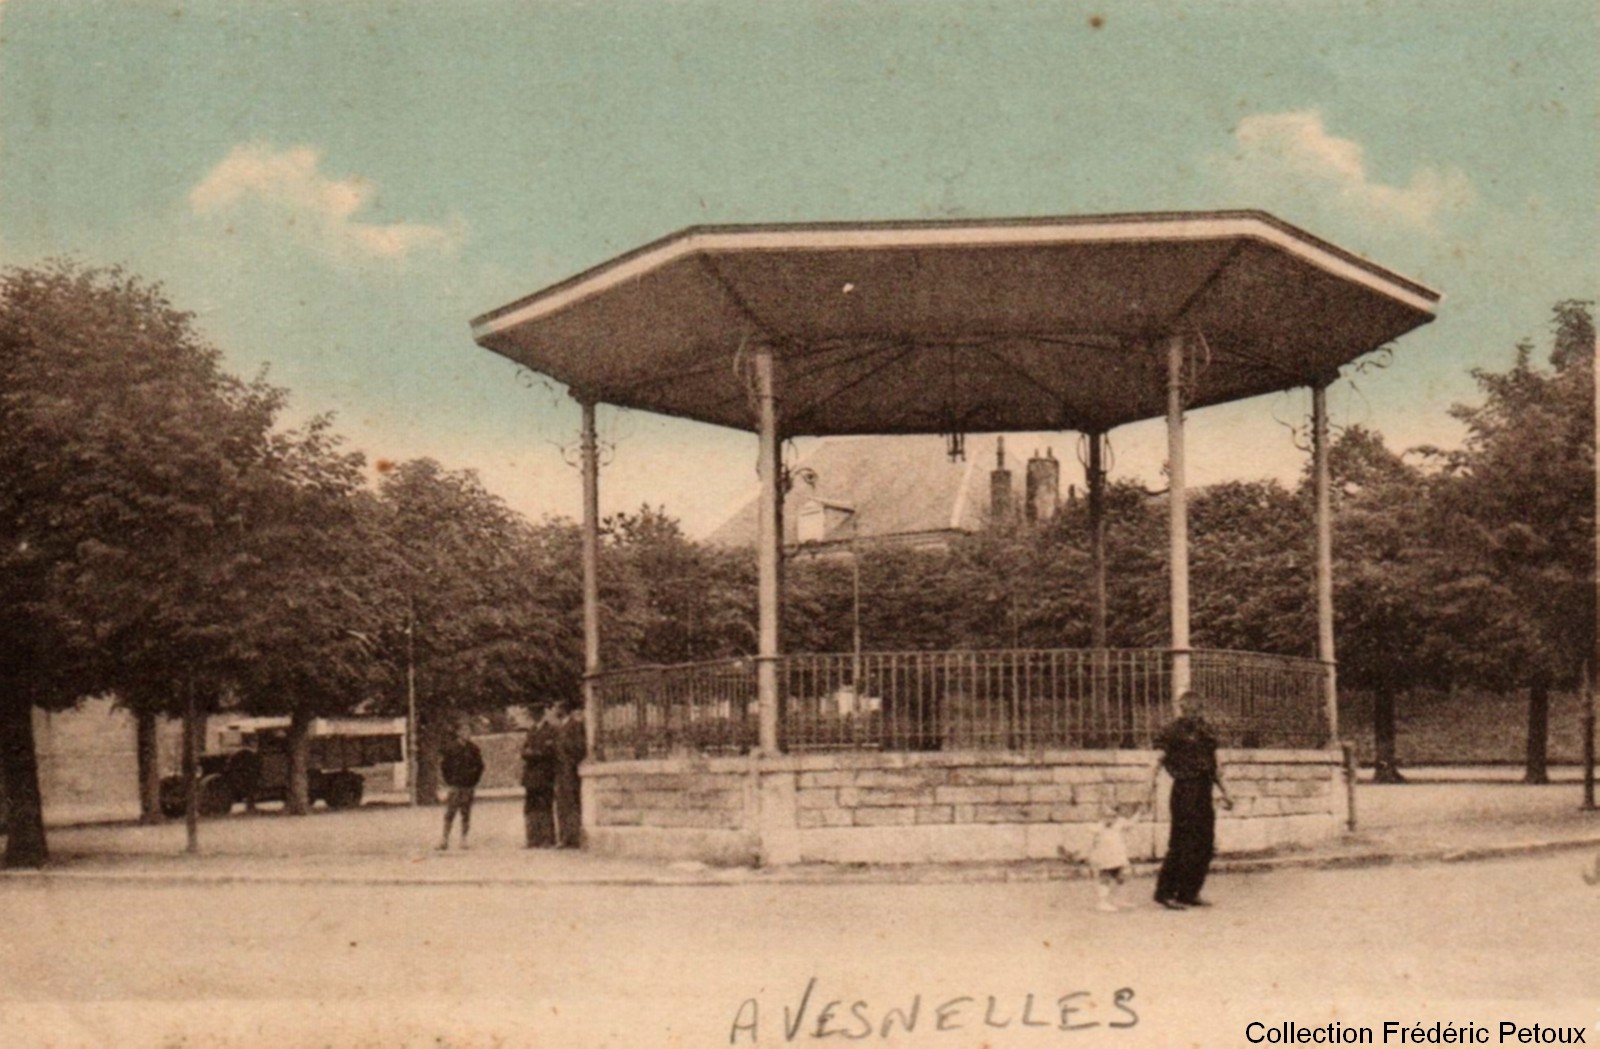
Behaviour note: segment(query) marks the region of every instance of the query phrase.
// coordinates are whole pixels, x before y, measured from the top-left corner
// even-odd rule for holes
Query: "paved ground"
[[[512,796],[479,800],[471,852],[434,852],[440,809],[374,804],[346,813],[318,812],[298,820],[270,810],[201,823],[201,855],[185,855],[182,823],[151,827],[117,824],[56,828],[51,831],[52,877],[119,877],[436,882],[477,881],[552,883],[720,883],[746,881],[886,881],[1051,880],[1076,873],[1056,863],[998,865],[858,868],[808,867],[760,871],[688,869],[658,863],[601,858],[585,853],[522,850],[520,802]],[[1513,783],[1416,782],[1400,786],[1361,785],[1357,797],[1358,832],[1320,847],[1223,860],[1223,869],[1400,862],[1600,845],[1600,813],[1580,812],[1581,793],[1576,783],[1534,787]]]
[[[1522,765],[1497,765],[1455,765],[1402,767],[1402,775],[1412,782],[1521,782],[1524,772]],[[1546,776],[1554,783],[1582,783],[1582,765],[1549,765]],[[1362,778],[1370,781],[1372,773],[1371,768],[1362,770]]]
[[[1326,848],[1222,864],[1207,891],[1218,906],[1174,915],[1149,905],[1147,876],[1128,886],[1129,912],[1096,914],[1089,887],[1060,865],[713,871],[520,849],[520,805],[510,797],[480,803],[472,852],[432,852],[438,811],[379,806],[300,819],[271,814],[204,822],[200,857],[184,855],[182,825],[56,828],[49,872],[0,877],[0,1045],[381,1046],[414,1045],[645,1046],[782,1045],[812,977],[817,981],[792,1042],[818,1042],[817,1032],[870,1033],[867,1044],[947,1046],[1245,1045],[1246,1023],[1501,1022],[1593,1025],[1600,1017],[1600,887],[1585,884],[1600,862],[1600,815],[1580,812],[1577,786],[1437,783],[1359,789],[1360,833]],[[921,1002],[916,1031],[881,1034],[889,1010]],[[1062,1032],[1062,999],[1070,1022],[1100,1026]],[[834,1019],[819,1025],[820,1013],[837,999]]]
[[[4,1045],[683,1046],[785,1045],[785,1011],[810,1043],[828,1001],[841,1001],[825,1030],[871,1031],[870,1044],[979,1047],[1243,1045],[1246,1023],[1362,1024],[1515,1020],[1559,1025],[1594,1023],[1600,968],[1592,940],[1600,912],[1600,890],[1584,884],[1580,856],[1570,853],[1471,863],[1217,875],[1209,887],[1214,908],[1173,914],[1145,902],[1148,879],[1131,886],[1134,910],[1097,914],[1084,882],[642,886],[591,884],[330,885],[14,880],[0,887],[5,932],[0,987]],[[910,1010],[921,996],[917,1031],[880,1037],[889,1009]],[[1059,1030],[1065,998],[1069,1022],[1101,1025],[1072,1033]]]

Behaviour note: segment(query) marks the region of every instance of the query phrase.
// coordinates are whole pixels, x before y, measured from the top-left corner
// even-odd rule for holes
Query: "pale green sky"
[[[22,264],[61,254],[118,263],[165,283],[244,373],[267,361],[302,412],[336,410],[340,429],[372,457],[431,456],[473,468],[525,512],[577,514],[577,479],[556,448],[576,433],[575,405],[517,381],[511,366],[470,342],[470,317],[684,225],[723,222],[1004,216],[1259,207],[1446,293],[1438,322],[1400,342],[1393,366],[1334,389],[1335,421],[1375,425],[1397,446],[1457,440],[1448,404],[1473,397],[1469,366],[1503,367],[1517,338],[1543,335],[1551,302],[1593,295],[1597,281],[1596,6],[1591,2],[1501,2],[907,3],[171,2],[8,0],[0,4],[0,261]],[[604,414],[618,447],[602,487],[608,508],[662,502],[699,533],[753,480],[754,438],[717,429]],[[1287,395],[1193,414],[1191,478],[1293,474],[1301,456],[1282,424],[1305,413],[1305,398]],[[1163,452],[1153,427],[1114,432],[1121,473],[1154,478]]]

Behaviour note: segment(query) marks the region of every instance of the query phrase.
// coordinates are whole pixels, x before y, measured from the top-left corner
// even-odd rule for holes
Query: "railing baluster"
[[[1054,746],[1089,748],[1150,745],[1154,729],[1168,717],[1170,660],[1163,650],[1003,650],[985,651],[797,654],[783,657],[778,678],[789,701],[787,729],[794,750],[975,748],[1014,750]],[[674,752],[739,753],[753,745],[755,674],[749,659],[728,659],[676,667],[654,666],[603,672],[593,679],[599,710],[597,759],[657,756]],[[1322,664],[1304,658],[1198,649],[1191,654],[1195,689],[1208,699],[1230,746],[1323,746],[1327,737]]]

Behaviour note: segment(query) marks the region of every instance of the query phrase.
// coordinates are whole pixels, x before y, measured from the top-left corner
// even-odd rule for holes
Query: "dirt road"
[[[1361,1025],[1512,1020],[1593,1027],[1600,998],[1600,890],[1580,877],[1594,857],[1569,853],[1518,860],[1215,877],[1212,909],[1173,914],[1147,904],[1148,879],[1133,882],[1126,913],[1097,914],[1086,882],[957,885],[455,886],[137,885],[18,881],[0,884],[0,1004],[10,1045],[28,1045],[50,1028],[62,1044],[686,1046],[803,1044],[824,1041],[917,1046],[1244,1045],[1247,1022]]]

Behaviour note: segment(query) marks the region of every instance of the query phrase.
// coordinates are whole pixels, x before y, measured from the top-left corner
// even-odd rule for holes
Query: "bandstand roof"
[[[1064,430],[1099,431],[1165,413],[1167,372],[1162,339],[1171,333],[1187,335],[1193,362],[1185,402],[1193,408],[1311,384],[1433,318],[1440,294],[1261,212],[1231,211],[978,221],[691,227],[474,319],[476,342],[597,401],[747,430],[757,429],[747,364],[752,347],[765,343],[776,352],[783,436]]]

